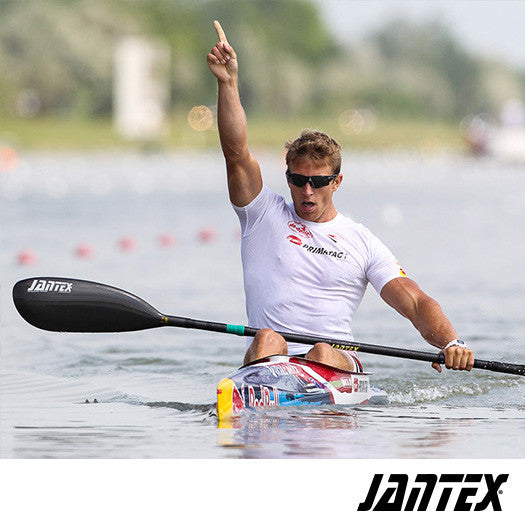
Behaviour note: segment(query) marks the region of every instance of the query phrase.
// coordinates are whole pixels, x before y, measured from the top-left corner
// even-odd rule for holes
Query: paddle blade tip
[[[92,333],[134,331],[162,326],[162,315],[153,307],[138,297],[123,290],[103,284],[75,279],[50,277],[35,277],[19,281],[13,288],[13,299],[16,309],[25,321],[34,326],[44,330],[62,332],[88,332]]]

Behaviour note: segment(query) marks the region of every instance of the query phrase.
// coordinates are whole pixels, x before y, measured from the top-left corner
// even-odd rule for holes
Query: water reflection
[[[267,413],[261,412],[247,414],[219,423],[218,446],[239,449],[241,458],[274,458],[281,457],[294,458],[329,458],[337,455],[337,447],[327,437],[340,433],[348,439],[351,433],[359,428],[359,416],[349,411],[330,408],[320,409],[313,411],[309,408],[305,411],[300,407],[293,410],[273,410]]]
[[[396,458],[419,457],[423,458],[486,457],[489,426],[493,430],[494,419],[499,419],[500,432],[504,437],[506,424],[511,428],[521,421],[525,421],[525,413],[521,410],[508,409],[504,411],[482,408],[441,407],[437,405],[407,406],[330,408],[322,410],[288,410],[282,409],[247,414],[219,424],[217,439],[218,446],[229,450],[228,457],[274,459],[279,458]],[[501,439],[499,451],[492,450],[491,457],[509,457],[512,453],[513,444],[507,439]]]

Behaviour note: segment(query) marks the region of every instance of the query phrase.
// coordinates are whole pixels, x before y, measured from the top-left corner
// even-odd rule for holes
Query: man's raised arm
[[[248,149],[247,138],[247,123],[245,113],[240,101],[238,86],[238,65],[236,53],[227,41],[226,36],[219,22],[214,20],[214,25],[220,40],[207,55],[207,63],[211,71],[217,79],[218,85],[218,126],[222,150],[226,161],[230,199],[235,206],[246,206],[258,195],[262,187],[262,179],[259,165]]]

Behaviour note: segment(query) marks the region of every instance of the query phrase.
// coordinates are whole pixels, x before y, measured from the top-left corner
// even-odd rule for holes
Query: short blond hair
[[[323,163],[328,163],[332,169],[332,174],[340,174],[342,160],[341,147],[337,141],[328,135],[318,130],[303,130],[300,136],[294,140],[285,142],[286,158],[286,163],[288,167],[292,162],[297,162],[306,159],[310,159],[316,162]]]

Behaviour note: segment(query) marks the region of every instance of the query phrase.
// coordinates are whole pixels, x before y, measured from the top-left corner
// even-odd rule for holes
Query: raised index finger
[[[225,33],[220,24],[219,21],[215,20],[214,21],[213,23],[218,35],[219,39],[219,41],[224,43],[228,43]]]

